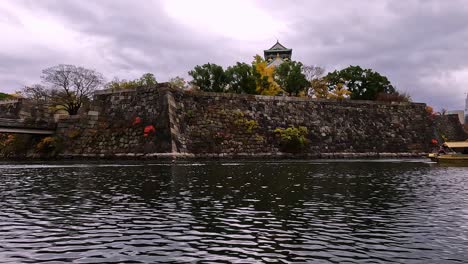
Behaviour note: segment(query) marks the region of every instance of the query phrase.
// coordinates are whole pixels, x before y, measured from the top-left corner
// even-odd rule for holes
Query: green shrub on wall
[[[239,118],[233,123],[239,127],[240,127],[244,128],[247,133],[252,133],[254,129],[258,128],[258,122],[252,119],[243,118]]]
[[[234,116],[238,117],[237,118],[234,122],[234,123],[236,126],[245,130],[245,132],[249,133],[253,133],[254,129],[258,128],[258,123],[256,120],[247,118],[244,113],[238,110],[236,111],[234,111]]]
[[[280,144],[283,151],[290,152],[297,152],[302,150],[306,146],[308,142],[306,137],[308,133],[307,127],[302,126],[296,127],[292,125],[285,129],[283,128],[277,128],[274,130],[275,134],[279,135],[280,140]]]

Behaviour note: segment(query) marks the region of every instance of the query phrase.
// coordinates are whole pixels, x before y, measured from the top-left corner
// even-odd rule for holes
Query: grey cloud
[[[106,48],[111,50],[111,54],[127,62],[131,67],[144,68],[156,67],[155,71],[161,68],[165,71],[175,68],[180,68],[195,63],[203,63],[211,57],[215,61],[221,60],[221,54],[216,53],[217,48],[227,46],[220,38],[212,37],[207,40],[188,31],[188,29],[176,23],[164,13],[160,4],[141,1],[101,1],[90,7],[83,5],[83,1],[69,2],[59,9],[64,19],[68,20],[70,25],[75,26],[77,30],[99,37],[110,39],[110,45]],[[125,48],[140,52],[151,62],[140,61],[124,53]],[[72,10],[82,10],[74,18]],[[88,8],[95,8],[98,12],[90,12]],[[83,21],[73,25],[74,22],[82,19]],[[85,19],[80,16],[86,14]]]
[[[287,10],[296,16],[292,28],[296,28],[290,39],[290,46],[295,49],[296,58],[308,63],[323,65],[329,70],[355,64],[374,69],[389,77],[392,82],[401,90],[410,92],[415,100],[429,103],[438,107],[459,108],[464,109],[463,87],[454,87],[449,83],[426,83],[427,76],[442,76],[447,73],[468,67],[464,54],[468,51],[468,9],[463,1],[371,1],[347,1],[355,7],[348,11],[345,6],[343,11],[317,21],[317,15],[321,15],[321,10],[310,10],[305,14],[301,11],[308,2],[295,2],[296,12],[292,9]],[[321,5],[323,9],[328,10],[340,5],[341,1],[330,1]]]
[[[154,72],[159,79],[167,79],[176,75],[183,75],[197,64],[204,63],[208,60],[218,63],[223,60],[223,54],[215,51],[218,46],[228,46],[225,40],[216,38],[206,39],[200,38],[176,23],[164,13],[159,3],[146,1],[98,1],[94,2],[76,1],[26,1],[23,7],[42,14],[55,16],[63,22],[65,26],[92,38],[102,39],[104,44],[93,46],[100,57],[96,59],[102,62],[103,68],[97,70],[105,72],[109,80],[115,75],[119,75],[123,73],[124,77],[130,78],[135,76],[125,76],[125,72],[132,74],[147,72]],[[61,63],[74,63],[72,54],[72,61],[68,60]],[[86,66],[93,68],[92,61]]]
[[[444,1],[440,0],[379,1],[359,0],[337,1],[308,1],[304,0],[284,1],[272,1],[260,0],[257,5],[288,26],[278,36],[272,36],[271,42],[277,37],[287,46],[293,49],[293,58],[308,64],[324,65],[330,71],[352,65],[359,65],[373,69],[387,76],[400,90],[409,92],[416,101],[426,102],[439,108],[463,108],[465,88],[457,86],[453,79],[442,80],[454,72],[468,68],[468,62],[465,58],[468,50],[468,7],[463,0]],[[165,80],[176,75],[183,75],[197,64],[212,62],[226,66],[237,61],[250,62],[253,55],[274,44],[251,41],[240,42],[221,35],[196,33],[166,14],[161,3],[141,0],[131,1],[51,1],[24,1],[17,5],[44,16],[53,16],[65,27],[78,33],[91,43],[89,48],[96,54],[96,58],[83,58],[79,54],[42,49],[40,57],[37,50],[25,51],[23,58],[12,58],[0,52],[0,83],[1,87],[38,79],[39,69],[59,63],[79,64],[102,71],[110,80],[113,76],[130,78],[145,72],[154,72],[159,80]],[[13,15],[7,19],[0,23],[19,23]],[[9,68],[19,69],[8,72]]]

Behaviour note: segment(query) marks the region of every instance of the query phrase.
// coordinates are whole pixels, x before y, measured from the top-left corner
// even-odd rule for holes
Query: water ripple
[[[164,164],[0,164],[0,263],[297,263],[464,263],[468,257],[468,168],[448,168],[422,162],[346,162],[329,161],[325,162],[249,162]]]

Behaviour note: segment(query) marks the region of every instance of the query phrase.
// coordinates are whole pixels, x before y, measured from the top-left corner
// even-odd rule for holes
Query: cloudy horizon
[[[255,54],[263,55],[263,50],[272,46],[278,40],[287,47],[293,49],[293,59],[308,65],[319,65],[330,71],[352,65],[370,68],[386,76],[399,91],[409,93],[415,102],[424,102],[438,109],[445,108],[450,110],[463,109],[467,90],[464,85],[468,80],[468,61],[464,58],[468,50],[468,7],[463,0],[444,1],[440,0],[381,1],[359,0],[344,1],[334,0],[325,2],[300,0],[292,1],[241,0],[231,1],[209,0],[113,1],[5,0],[0,8],[0,31],[3,37],[0,47],[0,91],[9,93],[40,81],[41,69],[60,64],[72,64],[94,69],[104,74],[108,81],[116,77],[123,79],[133,79],[146,72],[154,73],[158,81],[165,81],[178,75],[187,78],[187,72],[195,66],[210,62],[226,67],[238,61],[250,63]]]

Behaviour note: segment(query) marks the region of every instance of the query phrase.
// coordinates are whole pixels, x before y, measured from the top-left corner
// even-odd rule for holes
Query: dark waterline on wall
[[[78,161],[41,163],[0,163],[0,263],[291,263],[464,263],[468,256],[468,167],[443,167],[419,160],[360,160],[354,161],[270,161],[252,162],[238,161],[165,163],[161,162],[122,162],[86,163]]]

